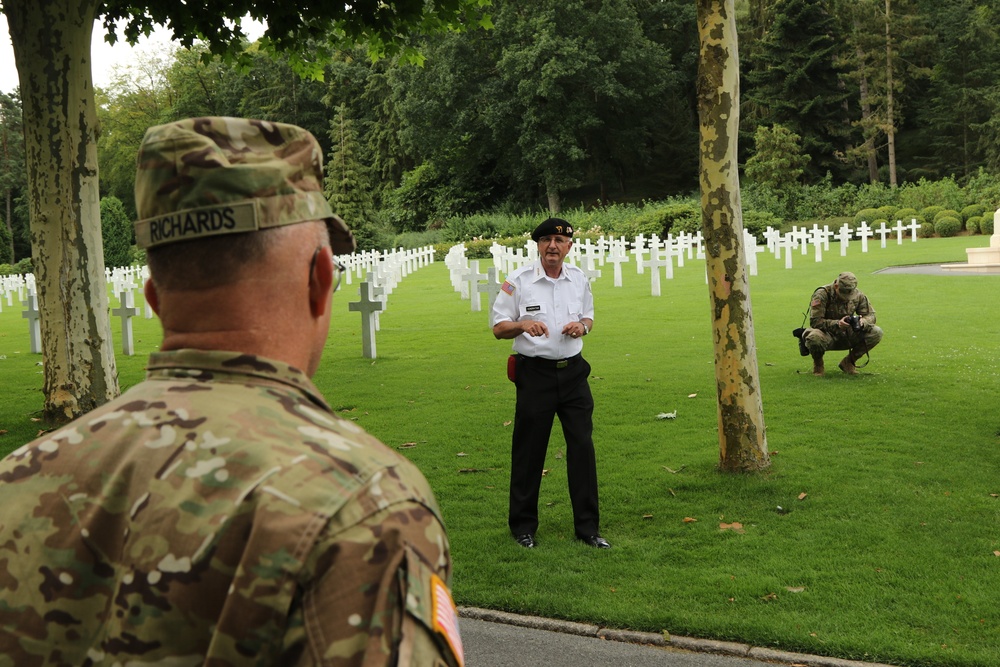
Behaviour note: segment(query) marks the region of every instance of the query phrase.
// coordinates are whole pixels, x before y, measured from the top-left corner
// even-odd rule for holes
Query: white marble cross
[[[644,272],[644,265],[645,255],[647,251],[645,245],[645,240],[642,235],[638,235],[635,239],[631,252],[635,257],[637,269],[637,275],[642,275]]]
[[[903,242],[903,232],[907,230],[907,226],[903,225],[902,220],[897,220],[896,225],[892,229],[896,232],[897,238],[897,245],[901,245]]]
[[[861,239],[862,253],[868,253],[868,239],[874,235],[874,233],[868,225],[866,221],[862,221],[856,232],[856,236]]]
[[[911,218],[911,223],[907,227],[911,233],[911,241],[916,242],[918,237],[918,233],[920,226],[917,222],[915,218]]]
[[[779,243],[779,244],[785,251],[785,269],[792,269],[792,262],[793,250],[798,244],[798,240],[795,234],[790,232],[783,236]]]
[[[879,228],[874,231],[880,236],[881,242],[881,248],[886,248],[886,238],[891,231],[891,229],[887,227],[885,222],[882,222]]]
[[[650,259],[643,263],[651,269],[651,295],[655,297],[661,296],[660,273],[659,269],[672,261],[669,257],[663,258],[661,254],[661,247],[658,242],[650,246]]]
[[[498,294],[499,294],[502,283],[498,280],[498,271],[496,267],[490,267],[487,271],[485,282],[478,284],[477,288],[479,292],[486,292],[488,295],[488,303],[489,311],[492,312],[493,307]]]
[[[360,312],[362,317],[362,329],[363,357],[371,359],[376,359],[376,326],[375,315],[384,309],[385,304],[374,295],[372,283],[366,280],[360,284],[360,301],[348,303],[349,310]]]
[[[611,251],[607,257],[607,261],[613,264],[614,287],[622,287],[622,281],[621,264],[627,262],[628,258],[624,251],[624,246],[613,242],[612,244]]]
[[[840,254],[842,257],[846,256],[849,243],[852,237],[852,232],[850,226],[845,223],[834,236],[840,242]]]
[[[479,273],[479,260],[471,260],[468,272],[463,275],[468,284],[467,288],[469,292],[471,303],[471,312],[481,312],[482,308],[481,305],[480,290],[478,289],[480,281],[486,279],[488,274]]]
[[[27,319],[29,323],[30,349],[31,353],[36,354],[41,354],[41,348],[39,313],[36,295],[29,293],[25,301],[22,302],[26,309],[22,312],[22,318]]]
[[[123,352],[126,356],[130,356],[134,355],[134,351],[132,318],[140,315],[140,309],[134,306],[134,294],[132,289],[127,287],[120,292],[119,297],[120,307],[112,310],[112,315],[121,318],[122,324],[122,348]]]

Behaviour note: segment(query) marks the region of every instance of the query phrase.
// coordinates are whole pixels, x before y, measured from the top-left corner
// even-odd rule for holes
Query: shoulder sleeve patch
[[[460,667],[464,666],[464,656],[462,642],[459,631],[458,614],[449,590],[447,586],[441,578],[436,575],[432,575],[431,583],[432,587],[433,611],[433,629],[445,639],[458,661]]]
[[[822,304],[820,299],[814,299],[811,303],[811,307],[816,307]]]
[[[501,286],[501,290],[510,296],[512,296],[515,290],[515,288],[513,284],[506,280]]]

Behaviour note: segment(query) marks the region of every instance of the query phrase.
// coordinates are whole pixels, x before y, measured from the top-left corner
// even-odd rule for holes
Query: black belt
[[[531,356],[519,355],[526,363],[542,367],[560,369],[565,368],[577,362],[583,357],[580,353],[572,357],[557,360]]]

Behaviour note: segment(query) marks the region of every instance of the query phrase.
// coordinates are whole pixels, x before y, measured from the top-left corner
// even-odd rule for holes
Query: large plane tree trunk
[[[720,468],[725,471],[748,472],[763,469],[770,465],[766,441],[749,286],[745,257],[737,159],[739,108],[739,78],[736,24],[733,0],[697,0],[700,52],[697,88],[700,129],[700,178],[702,217],[710,293],[718,405],[718,425],[720,449]]]
[[[4,0],[19,78],[23,109],[32,256],[38,292],[44,373],[44,416],[53,421],[67,421],[110,400],[119,393],[110,329],[100,222],[97,153],[97,122],[90,60],[92,37],[97,0]]]

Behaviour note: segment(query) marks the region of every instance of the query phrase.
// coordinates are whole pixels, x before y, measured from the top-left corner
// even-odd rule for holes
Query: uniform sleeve
[[[812,295],[810,301],[810,327],[829,333],[836,333],[837,329],[836,324],[837,320],[827,319],[827,308],[829,295],[825,287],[819,287]]]
[[[416,501],[399,502],[323,541],[325,547],[318,557],[316,578],[303,594],[303,624],[308,648],[299,665],[347,666],[418,665],[461,667],[463,660],[456,613],[447,584],[450,577],[450,556],[444,529],[434,513]]]
[[[501,286],[501,289],[495,300],[491,314],[490,324],[491,328],[504,321],[517,321],[519,316],[518,309],[518,291],[515,283],[509,276]]]
[[[862,317],[861,318],[863,325],[871,326],[876,324],[876,314],[874,310],[871,306],[867,296],[862,294],[856,309],[857,314]]]
[[[591,284],[590,281],[585,278],[584,283],[584,294],[582,302],[582,310],[580,318],[594,319],[594,302]]]

